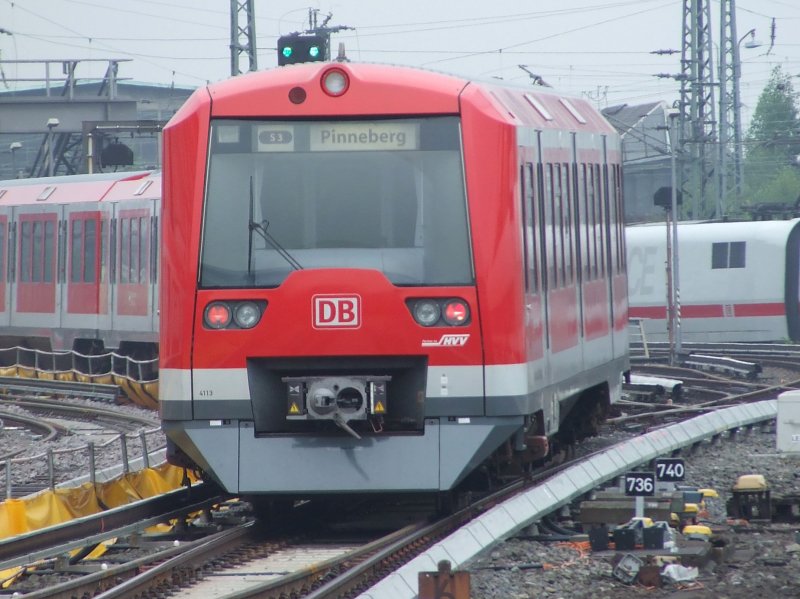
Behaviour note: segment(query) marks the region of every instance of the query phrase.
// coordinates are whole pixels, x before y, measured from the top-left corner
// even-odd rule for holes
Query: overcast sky
[[[432,0],[342,0],[307,2],[296,0],[255,0],[256,26],[259,70],[275,68],[277,36],[309,28],[309,8],[319,9],[319,25],[331,14],[328,25],[352,28],[332,35],[334,49],[342,41],[351,60],[419,66],[479,78],[498,77],[524,84],[530,76],[517,65],[523,65],[563,92],[591,97],[599,106],[660,100],[671,102],[679,96],[679,83],[655,75],[680,73],[680,54],[656,55],[652,51],[681,48],[682,0],[510,0],[439,2]],[[230,76],[230,0],[0,0],[0,28],[9,33],[0,35],[0,58],[5,61],[23,59],[96,59],[100,62],[81,63],[78,77],[100,77],[105,69],[104,59],[131,59],[121,65],[119,76],[141,82],[194,87]],[[743,115],[746,121],[774,66],[782,65],[785,74],[800,75],[800,0],[737,0],[737,26],[739,38],[753,28],[762,47],[747,50],[741,43]],[[6,90],[33,85],[11,79],[44,77],[44,67],[0,62]],[[719,39],[719,0],[711,3],[714,39]],[[774,43],[770,48],[772,18],[776,23]],[[60,75],[59,68],[53,67],[51,77]],[[794,88],[800,90],[800,78]]]

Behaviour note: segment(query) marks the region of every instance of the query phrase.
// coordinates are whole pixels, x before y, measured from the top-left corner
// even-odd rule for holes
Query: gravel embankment
[[[800,597],[800,546],[796,542],[795,530],[800,530],[800,523],[765,526],[733,527],[726,521],[725,506],[732,486],[740,475],[756,473],[765,475],[773,495],[800,494],[800,458],[777,454],[774,426],[730,439],[726,438],[715,444],[704,443],[695,454],[684,456],[687,468],[687,484],[703,488],[710,487],[718,491],[720,498],[709,504],[708,522],[728,544],[729,549],[719,563],[713,560],[700,569],[698,577],[689,583],[650,587],[639,584],[625,584],[613,576],[613,566],[623,553],[581,551],[573,545],[513,538],[476,559],[466,566],[472,573],[472,597],[484,599],[557,599],[576,599],[662,597],[689,599],[711,597],[718,599],[753,599],[763,597]]]
[[[106,429],[100,424],[73,422],[69,426],[73,434],[59,437],[53,441],[43,442],[41,438],[24,430],[4,427],[0,439],[0,456],[14,451],[25,450],[15,457],[12,466],[12,480],[15,485],[19,485],[47,479],[49,470],[45,454],[49,450],[53,450],[54,475],[58,484],[89,473],[88,442],[93,442],[95,446],[95,466],[98,471],[121,463],[121,445],[118,440],[119,433],[110,429]],[[141,444],[136,434],[128,433],[126,441],[129,461],[142,454]],[[156,417],[153,412],[131,405],[113,406],[120,412],[151,418]],[[166,443],[161,432],[147,435],[148,451],[152,451]],[[27,416],[38,416],[20,407],[4,404],[4,410]],[[103,405],[79,399],[63,400],[75,405]],[[59,416],[58,420],[61,425],[67,424],[69,416]],[[34,459],[16,463],[22,457]],[[4,472],[0,477],[3,485],[5,480]]]

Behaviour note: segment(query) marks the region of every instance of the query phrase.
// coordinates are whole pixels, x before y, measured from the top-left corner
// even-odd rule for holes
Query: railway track
[[[163,535],[159,540],[136,533],[116,534],[117,548],[107,551],[100,562],[89,560],[90,550],[104,542],[95,537],[78,545],[80,559],[73,558],[67,562],[70,573],[83,569],[92,572],[94,578],[86,577],[79,593],[74,580],[62,582],[69,587],[36,590],[32,597],[78,596],[123,597],[140,597],[147,593],[179,593],[178,597],[204,596],[209,590],[204,585],[219,586],[221,580],[228,591],[221,596],[227,599],[250,597],[352,597],[478,515],[517,494],[535,487],[559,471],[588,458],[582,455],[558,466],[514,482],[495,494],[484,498],[455,514],[429,524],[419,521],[379,537],[342,540],[341,534],[325,536],[302,527],[293,530],[291,535],[259,532],[249,516],[238,514],[240,521],[222,533],[219,514],[207,518],[207,529],[216,531],[201,539]],[[716,387],[722,396],[683,406],[664,406],[659,424],[663,424],[663,413],[678,418],[702,411],[709,411],[740,401],[748,401],[762,393],[775,393],[790,386],[737,380],[725,381],[723,376],[706,374],[684,379],[687,397],[693,398],[695,386]],[[298,521],[320,525],[311,503],[297,508]],[[37,561],[46,560],[52,572],[39,566],[42,580],[63,575],[55,561],[37,554]],[[160,545],[160,551],[149,556],[138,555],[142,545]],[[111,553],[130,556],[112,562]],[[241,579],[241,588],[232,589],[234,579]],[[111,587],[109,578],[126,581]],[[192,534],[197,534],[197,527],[191,525]],[[122,577],[121,571],[133,572]],[[800,379],[789,383],[800,384]]]
[[[80,476],[93,481],[98,470],[119,465],[120,469],[127,471],[132,460],[148,461],[150,454],[163,448],[164,442],[157,415],[83,400],[64,398],[59,399],[6,395],[0,402],[6,432],[0,440],[0,484],[5,483],[6,497],[19,497],[35,493]]]

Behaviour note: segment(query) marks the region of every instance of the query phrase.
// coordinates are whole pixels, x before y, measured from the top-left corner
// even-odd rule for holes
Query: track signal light
[[[319,61],[324,61],[327,57],[327,37],[322,35],[302,35],[297,34],[280,37],[278,41],[278,66],[290,64]]]

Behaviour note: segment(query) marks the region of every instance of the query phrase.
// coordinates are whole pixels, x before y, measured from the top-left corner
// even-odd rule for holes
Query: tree
[[[744,200],[746,204],[779,203],[794,203],[800,194],[800,170],[795,158],[800,154],[800,121],[797,104],[798,95],[793,89],[791,76],[783,73],[778,65],[773,69],[770,79],[759,97],[745,141],[746,158],[744,164],[745,181]]]

